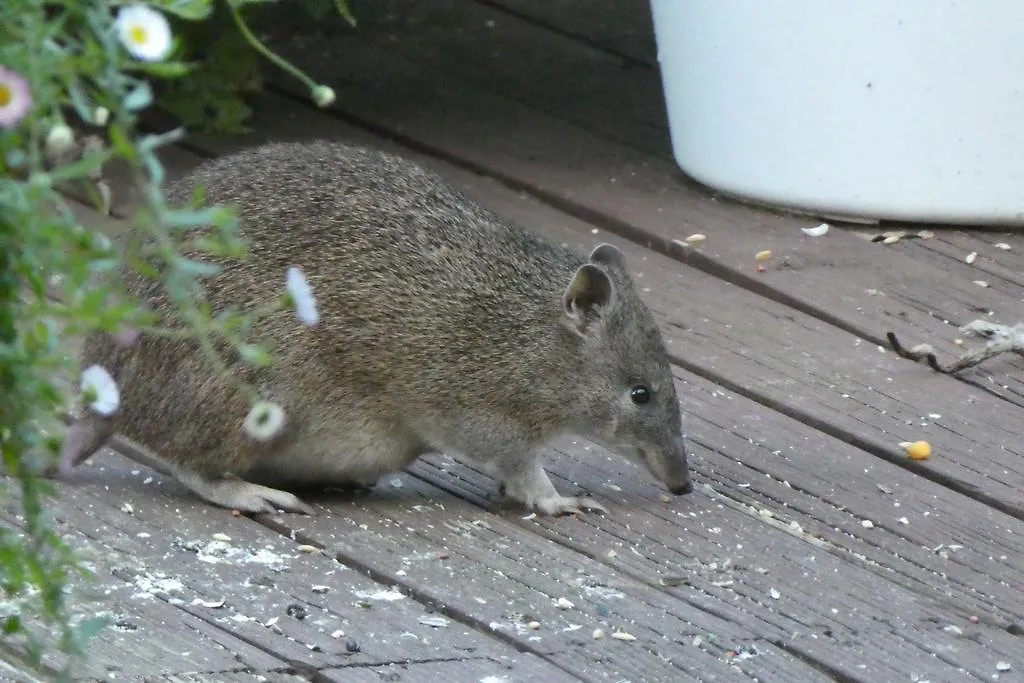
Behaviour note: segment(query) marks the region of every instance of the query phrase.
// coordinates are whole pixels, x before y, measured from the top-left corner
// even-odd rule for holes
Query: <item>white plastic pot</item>
[[[674,156],[682,170],[700,182],[745,199],[824,215],[947,223],[1024,224],[1024,0],[651,0]]]

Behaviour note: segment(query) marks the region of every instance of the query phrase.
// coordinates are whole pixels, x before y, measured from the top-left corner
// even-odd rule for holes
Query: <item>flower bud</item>
[[[47,136],[45,144],[48,155],[56,157],[67,151],[72,147],[74,140],[74,135],[72,130],[64,123],[59,123],[51,128]]]
[[[313,88],[312,96],[318,107],[325,107],[331,104],[335,101],[336,97],[335,93],[331,87],[320,85]]]

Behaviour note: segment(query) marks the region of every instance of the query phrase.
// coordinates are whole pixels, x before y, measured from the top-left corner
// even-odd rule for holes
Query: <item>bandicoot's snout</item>
[[[685,446],[680,438],[668,451],[662,451],[655,449],[645,452],[645,459],[649,468],[656,478],[661,481],[672,494],[679,495],[690,494],[693,490],[693,485],[688,467],[687,456]]]
[[[676,495],[682,495],[692,493],[694,488],[691,480],[687,479],[685,482],[673,485],[667,485],[670,492]]]

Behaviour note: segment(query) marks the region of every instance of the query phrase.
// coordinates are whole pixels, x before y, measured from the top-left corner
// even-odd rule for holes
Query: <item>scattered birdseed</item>
[[[317,549],[314,545],[302,544],[304,545],[299,545],[297,549],[301,552],[306,553],[313,553],[317,551]]]
[[[909,524],[909,521],[907,517],[902,517],[897,520],[897,521],[902,524],[907,525]]]
[[[212,535],[213,539],[219,541],[226,542],[230,542],[231,538],[227,535],[219,532]]]
[[[962,635],[962,629],[956,625],[951,624],[944,626],[943,631],[957,636]]]
[[[974,284],[978,286],[983,288],[987,288],[990,286],[988,282],[983,280],[974,280],[973,283]]]
[[[556,606],[560,609],[570,609],[574,607],[574,603],[563,597],[559,597],[556,602]]]
[[[919,461],[928,459],[931,454],[931,445],[926,441],[916,441],[914,442],[901,442],[900,446],[904,448],[907,454],[910,459]]]
[[[891,235],[885,238],[881,241],[885,245],[890,245],[894,244],[898,242],[902,239],[902,235]]]
[[[1010,244],[1004,243],[997,243],[993,245],[994,247],[1003,250],[1010,250],[1011,248]]]
[[[224,598],[217,601],[206,601],[199,598],[195,598],[190,605],[195,606],[200,606],[208,608],[215,609],[223,607],[225,603]]]
[[[699,233],[694,233],[685,238],[685,242],[692,244],[700,244],[706,240],[706,235]]]
[[[861,526],[866,529],[870,529],[874,527],[873,521],[869,520],[866,519],[861,521]]]
[[[131,515],[134,511],[133,506],[129,503],[125,502],[121,507],[121,511],[126,513]]]
[[[771,598],[776,600],[780,599],[781,595],[781,594],[777,589],[773,588],[771,588],[769,592],[769,594]]]
[[[996,663],[996,667],[997,671],[1004,672],[1010,671],[1012,668],[1009,662],[1000,661]]]
[[[771,258],[772,254],[772,250],[763,250],[756,253],[755,256],[755,261],[765,261]]]
[[[618,640],[630,642],[636,640],[636,637],[631,634],[627,632],[620,631],[616,631],[610,636],[613,638]]]
[[[594,630],[592,635],[593,639],[601,639],[604,635],[604,631],[599,628]]]
[[[817,237],[825,235],[828,231],[830,226],[826,223],[823,223],[818,226],[811,228],[801,228],[802,232],[807,235],[813,237]]]
[[[320,594],[326,593],[329,591],[329,587],[325,585],[314,585],[310,588],[312,592]]]
[[[540,627],[540,623],[537,621],[531,621],[526,624],[526,625],[528,629],[534,630],[538,630]]]
[[[329,635],[333,638],[336,639],[343,637],[345,633],[342,629],[339,629],[334,631]]]
[[[965,262],[968,264],[973,264],[978,256],[977,252],[970,252],[965,258]]]
[[[436,616],[422,616],[418,618],[418,623],[436,628],[443,628],[448,626],[448,620],[442,617]]]

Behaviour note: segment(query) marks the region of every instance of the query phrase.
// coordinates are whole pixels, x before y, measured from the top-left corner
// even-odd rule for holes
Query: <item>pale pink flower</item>
[[[31,91],[28,82],[18,73],[0,65],[0,128],[7,129],[12,129],[25,117],[32,108],[33,102]]]

